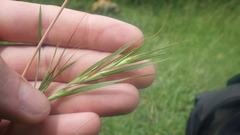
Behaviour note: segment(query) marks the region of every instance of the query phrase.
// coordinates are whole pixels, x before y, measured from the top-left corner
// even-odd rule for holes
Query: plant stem
[[[53,20],[47,29],[43,36],[38,44],[34,53],[32,57],[25,68],[22,74],[22,77],[26,77],[25,76],[31,65],[33,61],[36,56],[37,53],[41,47],[45,39],[52,28],[60,15],[65,7],[69,0],[65,0],[60,9],[58,13]]]

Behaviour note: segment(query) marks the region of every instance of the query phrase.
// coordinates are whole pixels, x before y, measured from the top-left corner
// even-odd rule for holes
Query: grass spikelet
[[[140,46],[129,51],[126,51],[132,46],[136,43],[141,41],[147,38],[141,38],[137,40],[122,47],[113,53],[96,63],[79,75],[74,79],[66,84],[65,86],[49,97],[49,100],[53,100],[62,97],[91,90],[111,84],[123,81],[124,80],[140,77],[148,76],[149,75],[122,78],[120,79],[103,82],[96,82],[99,80],[112,75],[130,71],[145,67],[155,64],[145,60],[161,56],[163,48],[151,51],[146,52],[142,52],[138,51],[144,46]],[[71,62],[71,56],[60,68],[59,65],[63,59],[66,47],[62,52],[55,65],[53,65],[53,62],[56,61],[56,56],[60,43],[60,41],[56,46],[55,50],[48,68],[42,80],[38,89],[44,93],[45,93],[51,84],[60,74],[73,65],[75,61]],[[35,57],[38,53],[36,73],[34,86],[38,80],[38,74],[41,58],[40,60],[41,54],[41,46],[49,32],[52,28],[69,0],[65,0],[60,9],[58,13],[49,26],[42,37],[41,25],[42,27],[42,10],[40,5],[39,12],[38,35],[38,40],[39,42],[34,53],[34,54],[28,63],[22,74],[23,78],[25,76]],[[77,28],[82,21],[85,16],[83,16],[67,43],[67,46],[72,39],[75,33]],[[162,28],[151,38],[155,38],[159,33],[163,27]]]
[[[149,76],[149,75],[121,78],[122,79],[113,80],[102,82],[97,82],[97,80],[101,80],[102,78],[121,73],[149,66],[153,64],[149,61],[145,61],[145,60],[160,56],[163,49],[159,49],[151,51],[140,53],[139,54],[139,50],[143,47],[141,46],[138,47],[126,52],[131,46],[138,42],[142,41],[144,38],[140,39],[132,42],[124,46],[108,56],[96,63],[79,75],[74,79],[65,85],[65,86],[49,97],[49,100],[53,100],[58,98],[67,96],[79,93],[84,92],[115,83],[123,81],[129,79],[140,77]],[[70,57],[63,66],[59,68],[59,64],[63,58],[66,48],[63,51],[57,61],[57,65],[53,65],[53,61],[55,60],[56,56],[59,46],[60,42],[56,47],[54,52],[49,66],[44,76],[38,89],[43,92],[47,92],[46,91],[54,80],[63,72],[74,64],[76,62],[70,62]],[[56,17],[48,28],[48,30],[43,36],[39,42],[38,46],[36,48],[36,53],[38,50],[40,55],[40,47],[43,42],[47,34],[51,29],[58,17],[61,13],[65,5],[64,4]],[[41,8],[40,6],[39,21],[39,35],[41,35]],[[23,76],[25,75],[32,62],[33,59],[31,59],[23,72]],[[75,34],[77,27],[72,34],[67,44],[68,45],[72,39]],[[36,73],[36,80],[37,82],[38,73]],[[38,61],[39,59],[38,65],[39,67],[40,57],[39,55]],[[77,26],[80,24],[85,16],[81,20]],[[157,36],[155,35],[152,37],[154,38]],[[32,57],[34,58],[36,54]],[[125,52],[125,54],[121,53]],[[154,62],[157,63],[159,62]],[[38,67],[37,70],[38,72]]]

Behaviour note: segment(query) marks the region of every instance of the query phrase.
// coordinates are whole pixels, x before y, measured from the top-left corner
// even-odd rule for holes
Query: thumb
[[[50,111],[50,105],[47,99],[40,91],[36,89],[18,74],[14,71],[8,67],[8,65],[4,62],[2,58],[0,56],[0,119],[6,119],[17,122],[28,124],[36,123],[41,121],[42,120],[47,117]]]

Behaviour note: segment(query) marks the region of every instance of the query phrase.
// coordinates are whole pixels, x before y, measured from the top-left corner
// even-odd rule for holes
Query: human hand
[[[19,74],[24,70],[25,66],[35,50],[35,46],[24,46],[1,46],[0,51],[2,59],[0,59],[1,68],[0,71],[0,111],[0,118],[17,122],[9,129],[9,134],[54,135],[81,134],[96,134],[100,131],[101,125],[99,117],[104,116],[111,116],[125,114],[134,110],[138,103],[139,97],[137,88],[147,87],[153,80],[153,76],[149,77],[133,79],[120,83],[111,85],[88,92],[58,99],[49,103],[43,94],[31,86],[29,82],[33,81],[35,77],[35,69],[37,64],[35,61],[26,75],[28,82],[21,78]],[[126,23],[106,17],[88,14],[81,12],[65,9],[45,41],[46,46],[42,48],[41,65],[40,63],[39,77],[42,78],[51,60],[52,55],[55,49],[54,45],[61,40],[61,47],[68,47],[66,54],[74,54],[72,60],[78,60],[75,64],[60,75],[47,94],[51,94],[55,90],[71,80],[92,65],[98,61],[127,43],[134,41],[142,37],[141,31],[135,27]],[[6,41],[19,42],[37,43],[39,5],[29,3],[14,1],[0,1],[0,40]],[[59,7],[42,5],[42,10],[43,24],[42,28],[44,32],[55,15],[58,11]],[[149,66],[148,67],[113,76],[108,79],[115,78],[121,78],[130,74],[134,75],[149,74],[154,73],[153,67]],[[4,120],[0,123],[0,133],[5,128],[8,121]],[[68,45],[66,45],[75,29],[77,29],[72,39]],[[59,52],[61,52],[62,48],[58,48]],[[141,44],[136,44],[135,47]]]

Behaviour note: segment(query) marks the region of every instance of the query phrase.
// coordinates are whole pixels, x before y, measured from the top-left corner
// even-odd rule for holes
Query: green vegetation
[[[137,26],[143,31],[145,35],[150,36],[156,33],[166,21],[166,23],[158,38],[151,41],[149,48],[158,48],[176,43],[180,45],[166,50],[165,57],[169,59],[162,63],[156,65],[157,76],[155,81],[151,87],[141,91],[141,100],[137,109],[129,115],[109,118],[103,118],[103,127],[101,135],[184,135],[186,122],[190,111],[193,105],[195,95],[201,92],[225,87],[225,81],[232,76],[240,72],[239,66],[240,64],[240,37],[240,25],[239,27],[240,18],[239,14],[240,10],[240,4],[239,0],[224,0],[220,1],[208,0],[203,1],[191,0],[185,2],[181,1],[153,0],[146,2],[142,0],[124,0],[120,1],[116,1],[119,5],[122,12],[118,15],[110,15],[110,16],[127,22]],[[68,7],[79,10],[84,10],[89,11],[92,0],[87,1],[71,0]],[[48,4],[59,4],[63,1],[53,0]]]

